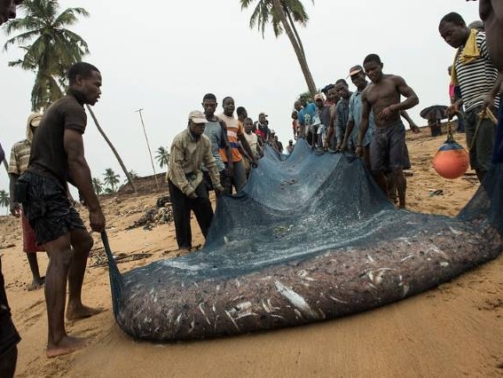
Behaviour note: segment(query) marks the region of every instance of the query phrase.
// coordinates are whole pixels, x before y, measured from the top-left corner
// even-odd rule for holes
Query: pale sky
[[[219,0],[151,1],[142,3],[130,0],[83,1],[60,0],[61,9],[82,6],[91,14],[71,29],[88,42],[91,54],[83,59],[97,66],[103,75],[102,97],[94,109],[101,124],[123,158],[127,168],[136,171],[140,176],[153,174],[137,110],[142,107],[152,151],[161,146],[169,147],[175,135],[185,129],[189,112],[200,108],[204,93],[212,92],[218,97],[220,113],[222,98],[229,95],[235,99],[237,106],[244,106],[255,121],[262,110],[269,115],[270,125],[285,145],[292,135],[290,117],[294,101],[307,87],[293,49],[286,34],[277,39],[269,28],[264,37],[255,29],[248,28],[252,9],[241,11],[239,0]],[[378,53],[384,64],[384,72],[402,75],[419,96],[420,104],[409,112],[417,124],[426,124],[419,117],[419,111],[426,106],[448,103],[448,85],[447,66],[452,63],[454,50],[443,41],[438,32],[438,22],[447,12],[456,11],[469,23],[478,18],[478,3],[461,0],[351,0],[316,0],[315,5],[304,0],[310,19],[307,27],[299,29],[314,80],[319,88],[347,76],[350,67],[361,63],[368,53]],[[0,140],[8,156],[12,144],[24,138],[27,118],[30,113],[30,96],[35,74],[6,66],[7,62],[21,57],[21,50],[11,47],[8,53],[0,52],[0,101],[3,110],[0,123]],[[102,179],[105,169],[111,167],[125,179],[118,163],[90,118],[85,135],[86,156],[94,176]],[[3,167],[0,171],[0,189],[8,189],[7,175]],[[2,31],[0,41],[2,47],[8,37]],[[348,81],[351,91],[355,87]]]

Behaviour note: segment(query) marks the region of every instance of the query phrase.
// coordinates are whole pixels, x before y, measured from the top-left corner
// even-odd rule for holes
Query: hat
[[[38,113],[32,113],[28,118],[28,124],[33,127],[38,127],[42,118],[42,114]]]
[[[349,73],[348,78],[354,75],[363,71],[363,70],[362,66],[358,65],[356,65],[351,68]]]
[[[271,129],[270,132],[270,134],[275,134],[275,130],[273,129]]]
[[[322,94],[316,94],[314,97],[314,101],[315,101],[319,100],[324,101],[324,98]]]
[[[259,118],[262,114],[264,117],[268,117],[268,116],[265,112],[261,112],[260,114],[259,112]]]
[[[197,124],[206,123],[207,121],[206,117],[205,116],[201,111],[195,110],[191,112],[190,112],[188,117],[189,121],[192,121]]]
[[[480,20],[476,20],[472,22],[468,25],[468,28],[473,29],[479,30],[483,31],[484,29],[484,23]]]

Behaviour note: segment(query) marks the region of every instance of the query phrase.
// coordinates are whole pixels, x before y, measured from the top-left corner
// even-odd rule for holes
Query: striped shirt
[[[486,36],[484,32],[477,32],[476,41],[480,54],[480,56],[470,63],[461,63],[461,52],[465,46],[461,46],[457,56],[455,66],[457,78],[461,89],[462,97],[466,111],[470,111],[483,104],[484,97],[492,90],[498,77],[498,71],[490,59],[486,43]],[[500,101],[499,96],[494,103],[497,108]]]
[[[236,163],[242,160],[242,156],[239,150],[239,138],[244,135],[244,129],[242,124],[238,120],[233,117],[229,117],[222,113],[223,114],[218,115],[218,118],[224,121],[226,125],[227,129],[227,137],[230,148],[231,146],[232,158],[232,162]],[[220,154],[223,161],[227,161],[225,149],[220,149]]]
[[[8,170],[9,175],[10,174],[20,175],[27,170],[30,157],[31,147],[31,143],[26,139],[16,143],[12,146],[10,158]]]

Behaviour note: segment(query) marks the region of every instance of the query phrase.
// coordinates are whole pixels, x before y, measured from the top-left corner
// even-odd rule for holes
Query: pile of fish
[[[116,321],[123,330],[136,338],[163,341],[206,338],[299,325],[335,318],[367,310],[403,299],[437,286],[480,264],[495,258],[502,249],[501,227],[503,175],[500,167],[493,171],[487,186],[481,188],[472,201],[457,218],[415,213],[397,209],[386,199],[359,160],[350,156],[327,154],[320,156],[313,153],[301,140],[290,157],[285,160],[268,150],[245,188],[237,196],[220,198],[212,227],[205,247],[200,251],[177,258],[156,262],[121,275],[111,259],[110,270]]]

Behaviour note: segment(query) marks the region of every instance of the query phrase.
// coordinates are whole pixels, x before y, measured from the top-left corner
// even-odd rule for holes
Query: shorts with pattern
[[[376,128],[370,144],[370,155],[371,171],[384,171],[388,169],[404,168],[408,165],[406,149],[405,138],[405,127],[402,121],[398,120],[393,124],[389,126],[381,128]]]
[[[30,224],[35,232],[38,244],[43,244],[57,239],[75,229],[86,229],[77,211],[73,208],[65,190],[58,181],[52,178],[43,176],[27,171],[19,178],[19,182],[27,185],[26,194],[26,200],[22,202],[24,212]]]

